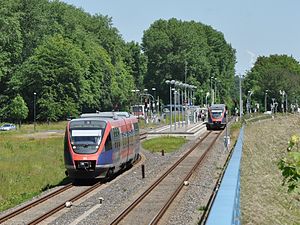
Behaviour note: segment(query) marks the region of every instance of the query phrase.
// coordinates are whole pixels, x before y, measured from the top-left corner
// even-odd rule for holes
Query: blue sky
[[[258,56],[268,56],[271,54],[286,54],[293,57],[300,62],[300,1],[298,0],[192,0],[92,0],[61,0],[80,8],[91,14],[100,14],[112,17],[113,24],[119,31],[125,41],[135,41],[140,43],[144,30],[148,29],[153,22],[159,19],[166,19],[175,18],[187,21],[192,20],[206,24],[223,33],[227,42],[231,44],[236,50],[237,61],[236,68],[236,74],[243,74],[250,69]]]

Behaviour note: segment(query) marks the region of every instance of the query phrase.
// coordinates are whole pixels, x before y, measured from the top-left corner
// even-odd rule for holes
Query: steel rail
[[[214,201],[216,196],[222,180],[224,176],[225,172],[230,160],[233,153],[233,149],[235,148],[231,148],[229,153],[224,164],[221,172],[216,182],[215,183],[213,191],[210,196],[205,208],[205,210],[200,219],[198,223],[198,224],[203,225],[205,224]],[[228,125],[232,123],[231,122],[235,120],[235,117],[232,117],[228,123]],[[224,132],[223,130],[222,134]]]
[[[131,211],[151,192],[162,180],[176,168],[179,164],[180,163],[200,144],[204,141],[211,132],[212,131],[208,132],[207,132],[205,136],[199,141],[188,151],[178,160],[160,177],[142,194],[129,206],[122,212],[121,213],[116,219],[111,222],[111,225],[115,225],[121,222],[129,213]]]
[[[37,224],[41,222],[52,215],[61,210],[64,208],[65,208],[65,203],[63,203],[61,204],[43,215],[39,217],[28,223],[29,225],[33,225]],[[68,201],[72,202],[77,201],[79,199],[83,197],[94,190],[102,185],[103,184],[98,182],[91,187],[87,189],[79,194],[75,196]]]
[[[166,203],[161,209],[158,213],[152,220],[149,224],[149,225],[153,225],[158,223],[159,221],[163,216],[171,204],[175,199],[180,192],[184,185],[184,181],[186,181],[191,177],[195,170],[196,170],[206,157],[208,152],[210,152],[210,151],[215,143],[218,139],[222,132],[220,132],[213,140],[211,143],[205,151],[198,160],[190,171],[182,181],[178,187],[171,196]]]
[[[146,139],[147,137],[147,132],[143,132],[145,133],[142,133],[138,136],[140,136],[140,140]]]
[[[71,183],[67,185],[45,196],[39,199],[14,211],[6,215],[1,218],[0,219],[0,224],[22,213],[34,207],[51,198],[61,193],[62,193],[72,187],[73,186]]]
[[[72,187],[73,186],[71,183],[39,199],[12,212],[8,214],[7,214],[0,218],[0,224],[3,223],[8,220],[38,205],[61,193],[62,193]],[[29,223],[30,224],[36,224],[47,218],[65,207],[65,202],[57,207],[40,217],[36,219]],[[88,189],[80,194],[71,199],[70,201],[75,201],[87,194],[96,188],[100,186],[96,184],[89,189]],[[140,134],[140,140],[145,139],[147,136],[147,132],[145,132]],[[141,157],[139,157],[139,158],[134,164],[138,163],[141,159]]]

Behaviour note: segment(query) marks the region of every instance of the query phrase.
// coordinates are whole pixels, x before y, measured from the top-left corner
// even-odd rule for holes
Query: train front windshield
[[[72,144],[77,145],[99,145],[101,141],[102,137],[102,130],[72,130],[71,133],[71,140]]]
[[[72,147],[74,152],[79,153],[85,154],[90,153],[94,153],[97,151],[100,144],[102,140],[104,131],[105,129],[106,123],[102,121],[84,120],[80,121],[71,121],[70,126],[70,139]]]
[[[223,110],[216,110],[212,109],[211,114],[212,112],[212,117],[217,119],[222,117]]]

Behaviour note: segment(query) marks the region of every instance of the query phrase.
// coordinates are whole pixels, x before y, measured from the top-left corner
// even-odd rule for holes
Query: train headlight
[[[75,144],[74,146],[71,147],[75,150],[76,148]]]

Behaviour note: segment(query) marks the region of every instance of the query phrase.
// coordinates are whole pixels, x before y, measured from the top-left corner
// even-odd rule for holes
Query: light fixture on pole
[[[216,84],[218,80],[217,79],[216,77],[214,80],[214,100],[217,104],[217,88]]]
[[[183,108],[184,102],[184,86],[183,82],[179,82],[179,92],[181,89],[181,112],[182,126],[183,128],[184,118],[184,106]],[[179,95],[180,97],[180,94]]]
[[[212,80],[214,79],[213,75],[211,78],[210,76],[210,82],[211,80],[210,84],[210,88],[211,90],[210,89],[211,93],[211,104],[214,104],[214,94],[212,86]]]
[[[34,133],[36,130],[36,92],[32,93],[34,94]]]
[[[154,98],[154,100],[152,104],[152,109],[156,111],[156,113],[158,113],[156,105],[157,105],[156,102],[157,102],[156,95],[156,88],[154,87],[152,87],[153,94]]]
[[[170,86],[169,95],[170,93],[170,132],[172,132],[172,85],[176,84],[175,83],[175,80],[171,80],[171,81],[169,80],[167,80],[164,82]]]
[[[176,125],[177,119],[176,121],[177,107],[176,103],[177,105],[176,100],[177,96],[177,92],[176,88],[172,88],[174,95],[174,130],[176,130]]]
[[[269,90],[266,90],[265,93],[265,113],[267,110],[267,94]]]
[[[282,104],[281,102],[282,113],[284,113],[284,102],[285,96],[284,98],[285,94],[285,91],[283,90],[279,90],[279,91],[282,96]]]

